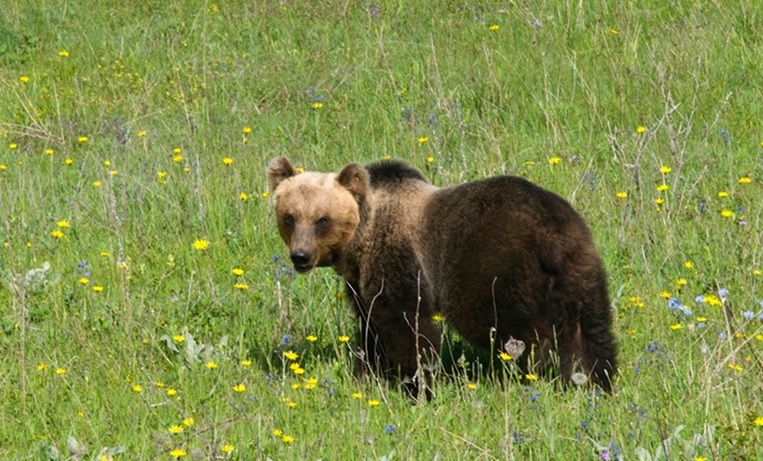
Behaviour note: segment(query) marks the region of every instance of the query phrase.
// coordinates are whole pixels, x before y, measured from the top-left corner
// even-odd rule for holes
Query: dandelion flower
[[[206,368],[212,370],[217,369],[218,367],[218,363],[214,361],[208,361],[205,365]]]
[[[282,438],[281,438],[284,443],[289,444],[293,443],[295,439],[294,438],[293,436],[289,435],[283,435]],[[317,103],[315,104],[319,104],[321,103]]]
[[[185,336],[182,334],[177,334],[172,336],[172,338],[174,342],[180,344],[184,342],[185,340]]]
[[[54,154],[54,150],[49,148],[47,148],[44,150],[44,154],[48,156],[50,156]]]
[[[345,335],[341,335],[338,337],[338,341],[341,343],[345,343],[349,342],[350,338],[349,336]]]
[[[731,210],[725,209],[721,211],[721,216],[725,218],[731,218],[733,217],[733,213]]]
[[[307,341],[312,343],[317,341],[318,338],[314,335],[310,334],[311,335],[306,336],[306,338],[305,338]]]
[[[69,166],[71,166],[74,162],[71,158],[67,158],[63,160],[64,165]]]
[[[556,165],[561,163],[561,158],[555,156],[548,159],[548,163],[551,165]]]
[[[135,393],[141,393],[143,390],[142,386],[138,384],[132,386],[132,391]]]
[[[356,392],[351,395],[353,399],[359,400],[360,399],[363,397],[362,393],[358,392]]]
[[[185,430],[185,426],[181,425],[174,425],[168,428],[169,432],[173,434],[177,434],[182,432]]]
[[[750,177],[746,176],[747,177],[740,177],[738,181],[739,184],[749,184],[753,181],[752,180]]]
[[[222,162],[225,166],[229,166],[233,164],[234,160],[232,158],[228,157],[224,157],[222,160]]]
[[[83,277],[78,280],[78,282],[82,285],[88,285],[90,282],[89,278]]]
[[[88,136],[84,135],[82,135],[78,137],[78,142],[80,143],[84,143],[88,142],[89,139]]]
[[[473,382],[469,382],[468,384],[467,382],[467,388],[470,390],[476,390],[477,386],[477,384]]]
[[[19,79],[20,82],[24,84],[28,83],[30,81],[30,77],[26,76],[21,76]]]
[[[418,138],[418,143],[421,144],[425,144],[429,141],[428,137],[424,136]]]
[[[316,102],[312,104],[313,109],[318,110],[322,109],[323,107],[323,103],[319,102]]]
[[[226,454],[230,454],[234,449],[234,447],[232,444],[226,443],[228,444],[224,444],[221,448],[221,451]]]
[[[668,166],[662,166],[660,169],[660,173],[664,174],[668,174],[672,172],[672,168]]]
[[[99,285],[95,285],[92,287],[92,291],[96,293],[100,293],[104,291],[104,287]]]
[[[636,128],[636,132],[639,134],[642,134],[646,132],[646,127],[644,126],[639,126]]]
[[[681,323],[677,323],[670,326],[671,330],[676,331],[680,330],[684,327],[683,326]]]
[[[717,193],[717,197],[720,198],[726,198],[729,196],[728,192],[724,191],[720,191]]]
[[[248,126],[245,126],[242,130],[243,134],[247,135],[252,133],[252,128]]]
[[[293,361],[297,360],[299,356],[296,352],[292,351],[285,351],[283,354],[286,359]]]
[[[147,135],[147,131],[143,130],[141,132],[140,130],[137,134],[138,137],[146,137]]]
[[[172,458],[177,459],[181,458],[186,456],[186,451],[182,449],[178,448],[174,449],[169,453]]]
[[[15,143],[10,143],[8,147],[10,148],[8,149],[14,150],[18,148],[18,145]]]
[[[268,191],[264,191],[266,192],[262,192],[261,195],[262,198],[268,198],[270,196],[270,192]]]
[[[249,199],[249,195],[245,192],[241,192],[239,195],[239,199],[243,202],[245,202]]]
[[[252,363],[252,361],[248,359],[245,359],[241,361],[241,366],[245,368],[251,367]]]
[[[176,389],[172,388],[168,388],[166,391],[166,395],[169,397],[173,397],[177,395],[178,391]]]
[[[69,57],[70,55],[69,51],[65,50],[60,50],[58,53],[59,56],[65,58]]]
[[[231,273],[235,276],[240,276],[244,275],[245,271],[243,269],[236,267],[234,267],[231,271]]]
[[[51,232],[51,236],[56,239],[62,239],[64,236],[63,232],[59,231],[61,230],[56,229]]]
[[[47,364],[43,363],[39,363],[36,368],[38,372],[39,371],[46,371],[49,367]]]
[[[182,422],[185,426],[190,428],[191,427],[195,424],[195,421],[193,417],[185,417]]]
[[[97,180],[92,183],[92,185],[95,187],[101,187],[102,183],[101,181]]]
[[[754,421],[754,425],[758,427],[763,427],[763,416],[758,416]]]
[[[208,249],[209,247],[209,243],[207,240],[203,239],[198,239],[193,242],[193,248],[199,251],[204,251]]]
[[[429,164],[433,164],[435,160],[436,159],[432,156],[428,156],[426,159],[426,162]]]
[[[529,381],[536,381],[538,380],[538,376],[536,374],[532,373],[533,374],[527,374],[525,375],[525,379]]]
[[[684,264],[684,268],[689,270],[693,270],[695,267],[694,263],[691,261],[686,261]]]
[[[664,299],[669,299],[671,298],[671,294],[669,291],[665,290],[664,290],[660,293],[660,297]]]
[[[499,357],[502,361],[507,362],[512,360],[512,356],[509,354],[505,352],[501,352],[499,355]]]
[[[65,375],[67,372],[67,370],[65,368],[59,367],[54,370],[55,374],[61,376]]]
[[[179,154],[177,154],[173,156],[172,161],[175,163],[181,163],[183,160],[183,156]]]
[[[248,284],[239,282],[234,284],[234,288],[241,291],[245,291],[249,289],[249,285]]]
[[[740,372],[744,369],[743,368],[741,365],[737,364],[730,364],[728,365],[729,369],[730,369],[735,372]]]
[[[623,191],[620,191],[615,194],[617,198],[622,199],[628,198],[626,197],[628,196],[627,192]]]
[[[493,24],[489,26],[489,30],[492,32],[494,32],[498,31],[500,27],[496,24]]]
[[[378,400],[374,399],[369,399],[367,403],[368,403],[369,406],[374,407],[378,406],[382,403]]]
[[[245,384],[241,383],[240,384],[234,385],[232,389],[236,392],[238,393],[242,393],[246,391],[246,387]]]
[[[663,192],[669,190],[669,186],[668,185],[663,183],[664,184],[660,184],[657,188],[658,193],[659,192]]]

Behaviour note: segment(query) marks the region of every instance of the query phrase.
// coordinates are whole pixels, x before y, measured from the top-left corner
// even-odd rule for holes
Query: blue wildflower
[[[387,424],[385,428],[385,434],[390,435],[395,434],[396,432],[396,428],[391,424]]]
[[[723,298],[727,297],[729,293],[728,289],[724,288],[720,288],[718,291],[718,293],[719,297]]]
[[[743,314],[742,314],[745,320],[750,320],[754,318],[754,312],[747,310],[748,311],[744,311]]]
[[[695,302],[698,303],[703,303],[705,300],[705,296],[703,295],[699,295],[695,297]]]
[[[289,344],[291,340],[291,336],[287,334],[284,334],[280,343],[278,345],[282,347],[285,346]]]

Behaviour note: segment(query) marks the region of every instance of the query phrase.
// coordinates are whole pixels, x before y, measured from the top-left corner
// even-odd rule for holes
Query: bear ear
[[[295,175],[296,171],[295,170],[287,158],[282,156],[271,160],[268,164],[268,178],[273,192],[281,182]]]
[[[369,184],[369,175],[366,169],[355,162],[344,167],[335,178],[338,183],[349,191],[358,199],[365,197]]]

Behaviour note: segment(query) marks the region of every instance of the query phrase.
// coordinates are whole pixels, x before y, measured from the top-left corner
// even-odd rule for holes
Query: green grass
[[[763,102],[760,97],[763,16],[754,2],[416,2],[209,2],[172,0],[163,2],[17,1],[3,7],[0,20],[0,270],[0,459],[169,459],[181,448],[187,459],[595,459],[607,450],[611,459],[759,459],[763,453],[763,321],[763,207]],[[355,323],[341,296],[341,280],[328,269],[296,278],[285,260],[267,196],[266,161],[283,154],[305,169],[336,170],[350,161],[369,162],[388,155],[411,163],[442,187],[495,174],[520,174],[568,198],[590,223],[610,276],[621,364],[615,396],[602,397],[584,388],[561,393],[549,380],[526,383],[499,380],[504,371],[472,375],[473,361],[436,381],[436,400],[415,406],[385,381],[353,379],[351,347],[338,339],[355,334]],[[690,316],[667,307],[671,297],[693,310]],[[196,239],[210,242],[205,251],[194,249]],[[286,350],[300,354],[294,362],[283,357]],[[305,372],[299,376],[289,367],[296,361]]]

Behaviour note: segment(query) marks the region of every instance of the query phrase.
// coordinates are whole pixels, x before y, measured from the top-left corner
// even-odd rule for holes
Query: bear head
[[[365,168],[357,164],[349,164],[338,173],[303,172],[299,175],[286,157],[280,157],[268,162],[268,177],[272,190],[279,232],[283,240],[289,248],[290,257],[296,271],[302,273],[308,272],[315,267],[334,265],[355,234],[360,222],[360,204],[364,202],[369,186],[369,175]]]

